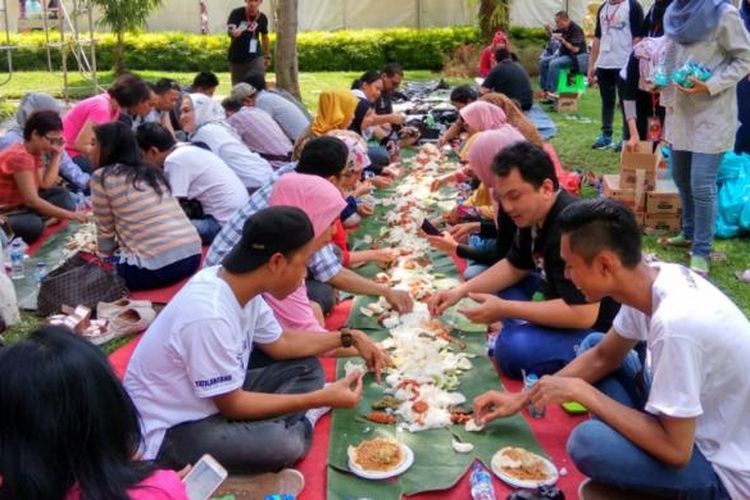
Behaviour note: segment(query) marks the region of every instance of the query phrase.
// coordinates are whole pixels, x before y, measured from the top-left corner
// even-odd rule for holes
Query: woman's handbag
[[[125,280],[113,270],[111,265],[90,254],[77,253],[71,257],[62,265],[48,274],[42,282],[40,288],[37,301],[37,314],[44,316],[59,312],[62,304],[75,306],[83,305],[95,311],[98,302],[112,302],[128,294]]]

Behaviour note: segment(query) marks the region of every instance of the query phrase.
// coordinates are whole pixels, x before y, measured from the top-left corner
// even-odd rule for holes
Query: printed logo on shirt
[[[197,388],[208,388],[220,384],[224,383],[229,382],[233,379],[233,375],[224,375],[208,379],[195,381],[194,383]]]

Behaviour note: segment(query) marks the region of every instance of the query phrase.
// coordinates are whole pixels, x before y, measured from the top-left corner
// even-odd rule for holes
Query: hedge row
[[[378,67],[389,61],[398,61],[407,69],[441,70],[445,55],[451,54],[459,45],[481,43],[479,30],[470,26],[419,30],[404,28],[381,30],[369,30],[301,33],[298,37],[299,67],[301,71],[355,71]],[[196,71],[204,70],[227,71],[226,56],[230,38],[224,35],[211,35],[207,36],[179,33],[139,33],[126,35],[126,65],[129,70]],[[43,70],[47,68],[47,54],[44,48],[45,38],[41,32],[13,36],[10,43],[18,47],[13,51],[14,69],[18,71]],[[113,67],[115,39],[112,34],[96,34],[98,68]],[[536,42],[545,35],[543,30],[512,28],[511,35],[512,39]],[[52,49],[54,67],[61,67],[60,50]],[[275,36],[271,34],[271,45],[275,44]],[[70,57],[69,64],[75,64]]]

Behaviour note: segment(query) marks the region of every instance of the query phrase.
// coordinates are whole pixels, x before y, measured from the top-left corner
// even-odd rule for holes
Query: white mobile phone
[[[185,485],[188,498],[191,500],[208,500],[228,476],[228,472],[211,456],[205,453],[201,458],[192,468],[183,481]]]

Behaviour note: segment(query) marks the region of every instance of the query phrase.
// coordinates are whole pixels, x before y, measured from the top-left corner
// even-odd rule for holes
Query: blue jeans
[[[557,91],[560,73],[562,69],[571,68],[574,62],[572,57],[567,55],[563,55],[546,62],[546,66],[544,60],[540,65],[540,75],[542,89],[552,93]],[[546,68],[546,73],[544,72]]]
[[[198,270],[201,260],[201,255],[199,254],[181,260],[156,270],[152,270],[124,263],[117,263],[117,272],[126,282],[127,287],[131,291],[151,290],[170,286],[190,276]]]
[[[683,209],[682,233],[689,240],[693,240],[692,254],[700,257],[709,258],[711,252],[717,214],[717,173],[724,154],[711,154],[693,153],[689,151],[672,151],[672,174],[679,191]]]
[[[196,229],[204,245],[210,245],[216,236],[221,231],[221,226],[213,216],[208,215],[200,219],[191,219],[190,221]]]
[[[694,448],[690,462],[684,468],[678,469],[668,466],[657,460],[601,420],[594,418],[576,427],[569,438],[567,445],[568,453],[580,471],[598,483],[621,489],[680,499],[725,499],[729,498],[720,480],[705,457],[698,449]],[[648,381],[639,384],[639,378],[642,373],[642,365],[635,351],[631,351],[617,371],[596,384],[597,389],[624,405],[641,410],[645,407],[648,391]],[[589,349],[602,340],[603,334],[592,334],[583,341],[579,353]]]
[[[472,247],[479,250],[485,250],[497,245],[497,239],[486,239],[482,238],[477,234],[471,234],[468,239],[468,244]],[[465,280],[468,281],[477,276],[489,268],[489,266],[475,261],[469,260],[463,274]]]
[[[543,326],[516,319],[505,319],[501,330],[495,342],[494,355],[499,367],[508,377],[522,379],[522,371],[539,375],[551,374],[561,369],[575,357],[577,345],[593,330],[560,329]],[[543,282],[539,275],[531,275],[516,285],[497,294],[505,300],[530,301]]]
[[[548,80],[547,76],[549,71],[549,66],[550,62],[556,58],[556,55],[552,55],[550,56],[540,56],[539,61],[539,72],[540,78],[539,82],[541,90],[546,90],[548,86],[547,84]]]

